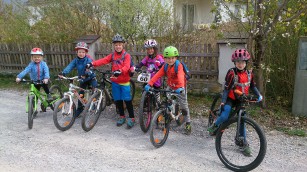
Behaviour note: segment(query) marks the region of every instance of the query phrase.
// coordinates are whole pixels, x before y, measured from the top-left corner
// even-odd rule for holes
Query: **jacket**
[[[42,61],[38,63],[36,63],[33,61],[28,64],[28,65],[22,72],[17,75],[17,78],[22,78],[27,74],[29,73],[30,75],[30,79],[34,81],[40,81],[44,79],[49,79],[50,77],[49,73],[49,69],[46,62]]]

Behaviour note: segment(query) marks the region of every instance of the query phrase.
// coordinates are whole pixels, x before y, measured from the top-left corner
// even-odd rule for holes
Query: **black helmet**
[[[125,40],[121,35],[117,34],[112,38],[112,43],[119,42],[125,43]]]

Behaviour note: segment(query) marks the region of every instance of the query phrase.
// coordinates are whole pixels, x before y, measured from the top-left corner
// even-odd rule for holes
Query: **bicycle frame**
[[[35,97],[34,100],[34,109],[36,112],[37,108],[37,105],[38,99],[42,101],[40,102],[45,106],[43,107],[47,107],[49,104],[46,100],[47,95],[44,93],[42,93],[38,90],[36,88],[33,83],[31,83],[30,88],[30,92],[28,94],[26,104],[26,112],[28,112],[28,108],[29,100],[30,95],[33,95]],[[55,102],[57,100],[55,100],[50,103],[50,104]],[[44,98],[44,99],[42,98],[43,96]]]

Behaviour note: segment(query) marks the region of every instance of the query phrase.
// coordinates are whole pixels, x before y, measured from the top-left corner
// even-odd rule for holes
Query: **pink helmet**
[[[79,44],[78,42],[75,48],[75,51],[79,50],[77,49],[82,49],[86,50],[87,53],[89,49],[89,45],[88,47],[87,43],[83,42],[79,42]]]
[[[231,58],[232,62],[239,61],[248,61],[250,59],[250,55],[246,49],[236,49],[238,50],[234,50],[236,51],[233,53]]]
[[[33,55],[42,55],[43,56],[44,55],[42,50],[39,48],[36,47],[32,49],[30,54]]]
[[[152,48],[157,46],[157,42],[153,39],[148,39],[150,40],[145,41],[144,46],[146,48]]]

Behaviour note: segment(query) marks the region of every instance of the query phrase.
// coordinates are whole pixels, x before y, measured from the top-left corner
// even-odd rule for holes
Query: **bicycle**
[[[143,91],[142,93],[139,111],[139,119],[141,130],[145,133],[149,130],[151,122],[152,117],[158,109],[159,105],[159,103],[157,99],[156,93],[152,92],[154,91],[148,91],[150,92]],[[151,75],[147,70],[141,71],[143,70],[141,70],[135,71],[139,73],[139,74],[137,78],[137,81],[144,84],[143,86],[145,86],[149,81],[151,77]]]
[[[45,93],[40,92],[34,85],[39,85],[43,84],[42,81],[36,81],[23,79],[21,82],[26,83],[30,83],[30,90],[27,96],[26,109],[27,114],[28,112],[28,128],[31,129],[33,128],[33,120],[37,115],[38,111],[37,110],[37,104],[39,99],[41,103],[41,105],[40,105],[43,112],[46,112],[47,107],[50,107],[53,111],[54,109],[54,103],[58,101],[63,95],[63,94],[59,86],[55,85],[52,85],[49,90],[53,98],[53,100],[51,101],[47,101],[47,94]]]
[[[251,96],[246,96],[239,92],[235,91],[238,96],[239,94],[239,102],[236,106],[230,113],[228,121],[220,125],[216,132],[215,147],[219,158],[226,167],[234,171],[249,171],[254,169],[261,164],[264,158],[266,153],[267,145],[266,138],[264,133],[260,126],[252,119],[246,116],[248,115],[246,108],[252,103],[256,103],[258,101]],[[221,93],[215,97],[212,105],[210,110],[209,117],[208,127],[213,124],[216,119],[221,111],[220,108],[215,109],[216,105],[221,99]],[[241,147],[247,143],[253,152],[252,155],[248,157],[242,154],[238,147]],[[245,126],[246,138],[240,135],[240,128],[242,132],[243,126]]]
[[[155,89],[151,88],[148,92],[158,92],[163,93],[163,99],[160,106],[158,107],[158,111],[153,117],[151,121],[150,134],[150,140],[153,145],[157,148],[158,148],[164,145],[168,137],[170,128],[170,124],[174,119],[179,127],[183,123],[184,119],[184,118],[182,114],[179,109],[179,105],[177,101],[177,96],[178,94],[174,92],[176,91],[165,89]]]
[[[79,100],[83,106],[85,106],[90,95],[91,92],[92,94],[92,89],[84,89],[73,84],[73,80],[78,80],[78,76],[72,77],[71,78],[62,76],[61,79],[67,80],[70,82],[69,87],[69,91],[64,93],[64,97],[58,101],[56,103],[54,109],[55,109],[53,115],[53,120],[56,127],[57,128],[62,131],[65,131],[71,128],[75,121],[76,115],[75,117],[76,109],[76,105],[75,101]],[[78,91],[84,91],[83,95],[78,93]]]
[[[111,91],[110,92],[112,82],[109,78],[113,75],[113,72],[109,71],[103,71],[96,69],[91,69],[96,71],[102,75],[101,80],[99,84],[95,90],[94,93],[89,100],[85,107],[83,111],[82,126],[83,130],[87,132],[91,130],[96,124],[99,118],[102,111],[108,106],[112,105],[114,102],[113,97]],[[134,82],[130,79],[130,86],[132,99],[133,99],[135,92],[135,86]]]

